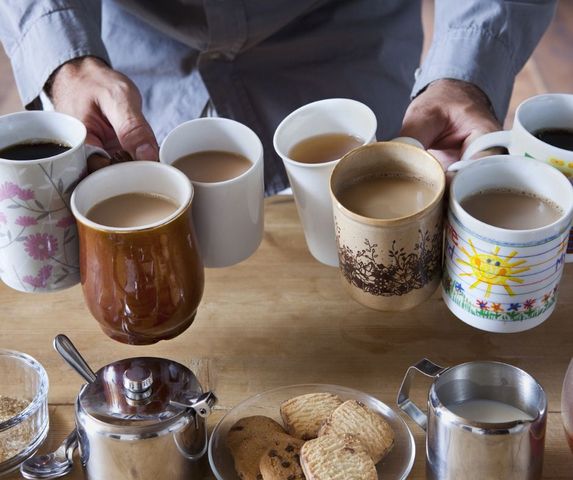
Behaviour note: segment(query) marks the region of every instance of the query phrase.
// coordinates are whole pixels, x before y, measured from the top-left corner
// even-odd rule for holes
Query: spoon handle
[[[93,383],[96,379],[96,375],[75,347],[69,338],[66,335],[60,334],[54,338],[54,348],[73,369],[89,383]]]

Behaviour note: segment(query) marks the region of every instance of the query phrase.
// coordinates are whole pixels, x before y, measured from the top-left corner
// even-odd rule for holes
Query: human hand
[[[56,110],[74,116],[83,122],[87,129],[86,143],[103,148],[114,157],[121,155],[121,151],[125,151],[135,160],[158,160],[158,147],[153,131],[142,114],[140,94],[133,82],[124,75],[114,70],[98,58],[92,57],[83,57],[64,63],[52,76],[48,93]],[[92,171],[109,164],[110,160],[94,154],[88,160],[88,170]]]
[[[463,81],[448,79],[442,79],[431,83],[426,90],[414,99],[409,106],[405,114],[400,136],[412,137],[420,141],[426,149],[430,149],[445,169],[460,158],[467,147],[478,137],[486,133],[501,130],[502,126],[495,117],[491,109],[487,96],[475,85]]]

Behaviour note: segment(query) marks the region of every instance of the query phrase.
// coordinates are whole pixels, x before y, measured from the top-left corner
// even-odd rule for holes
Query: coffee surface
[[[470,400],[457,404],[446,405],[448,409],[460,417],[477,422],[492,423],[501,423],[517,421],[529,421],[533,419],[529,414],[511,405],[497,401],[482,399]]]
[[[398,175],[390,175],[386,176],[370,176],[359,179],[355,182],[343,187],[337,196],[341,204],[350,211],[369,218],[384,219],[398,218],[414,214],[424,209],[435,196],[435,189],[430,185],[416,178]]]
[[[174,161],[172,165],[186,174],[189,179],[193,181],[209,183],[220,182],[232,179],[244,173],[252,166],[252,162],[244,156],[233,152],[223,151],[202,151],[183,156]]]
[[[573,151],[573,130],[552,128],[548,128],[546,129],[542,129],[535,132],[534,136],[544,142],[553,146],[567,150]]]
[[[58,155],[70,149],[70,146],[60,142],[45,140],[35,140],[11,145],[0,150],[0,158],[11,160],[34,160],[47,158]]]
[[[297,162],[315,164],[328,162],[342,158],[345,154],[358,147],[364,144],[364,140],[358,137],[349,134],[341,133],[333,133],[329,134],[324,134],[310,137],[299,142],[292,147],[288,153],[289,158]]]
[[[163,196],[137,192],[124,194],[112,197],[96,204],[87,212],[86,217],[90,220],[104,226],[120,228],[128,228],[139,227],[161,221],[176,211],[178,207],[174,200]]]
[[[508,190],[490,190],[477,193],[467,197],[461,201],[462,208],[473,217],[492,226],[514,230],[523,230],[539,228],[554,222],[561,217],[562,211],[555,205],[548,201],[526,193]]]

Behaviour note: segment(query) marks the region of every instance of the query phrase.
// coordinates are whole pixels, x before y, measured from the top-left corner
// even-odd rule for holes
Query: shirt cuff
[[[26,106],[33,102],[39,95],[49,77],[59,66],[72,59],[84,56],[96,56],[109,63],[109,58],[101,37],[99,24],[72,8],[67,8],[47,13],[38,18],[23,35],[15,49],[10,54],[14,75],[22,102]]]
[[[412,92],[412,98],[418,94],[431,82],[439,79],[446,78],[461,80],[474,84],[486,94],[490,101],[497,119],[502,122],[507,112],[515,78],[517,73],[514,68],[510,49],[503,41],[486,31],[471,27],[467,28],[452,28],[439,37],[435,38],[425,60],[416,73],[416,79]]]

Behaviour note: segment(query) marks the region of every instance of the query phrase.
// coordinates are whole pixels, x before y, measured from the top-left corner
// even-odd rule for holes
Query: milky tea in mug
[[[550,316],[555,308],[566,256],[567,237],[573,215],[573,187],[560,172],[546,164],[526,157],[500,155],[478,159],[457,173],[451,184],[446,240],[443,285],[443,298],[449,309],[461,320],[481,330],[506,333],[518,332],[537,326]]]
[[[192,216],[204,265],[211,268],[231,266],[248,258],[256,251],[262,239],[264,222],[263,215],[264,181],[263,149],[261,141],[251,129],[240,123],[226,118],[200,118],[180,124],[165,138],[160,149],[160,162],[174,166],[184,172],[193,184],[195,194],[192,207]]]
[[[174,161],[172,165],[185,173],[191,181],[202,182],[206,183],[219,182],[230,180],[243,174],[252,166],[252,163],[244,156],[234,152],[213,150],[207,150],[184,155]]]
[[[421,148],[394,141],[374,143],[360,147],[345,155],[334,168],[330,182],[340,270],[343,284],[353,298],[364,305],[381,311],[397,311],[412,308],[427,299],[438,287],[441,280],[443,196],[445,188],[445,175],[438,161]]]
[[[152,224],[168,217],[176,211],[178,207],[177,203],[173,199],[160,195],[156,195],[140,192],[135,192],[118,195],[104,200],[90,208],[86,215],[88,219],[98,224],[113,227],[127,228],[136,227]]]

